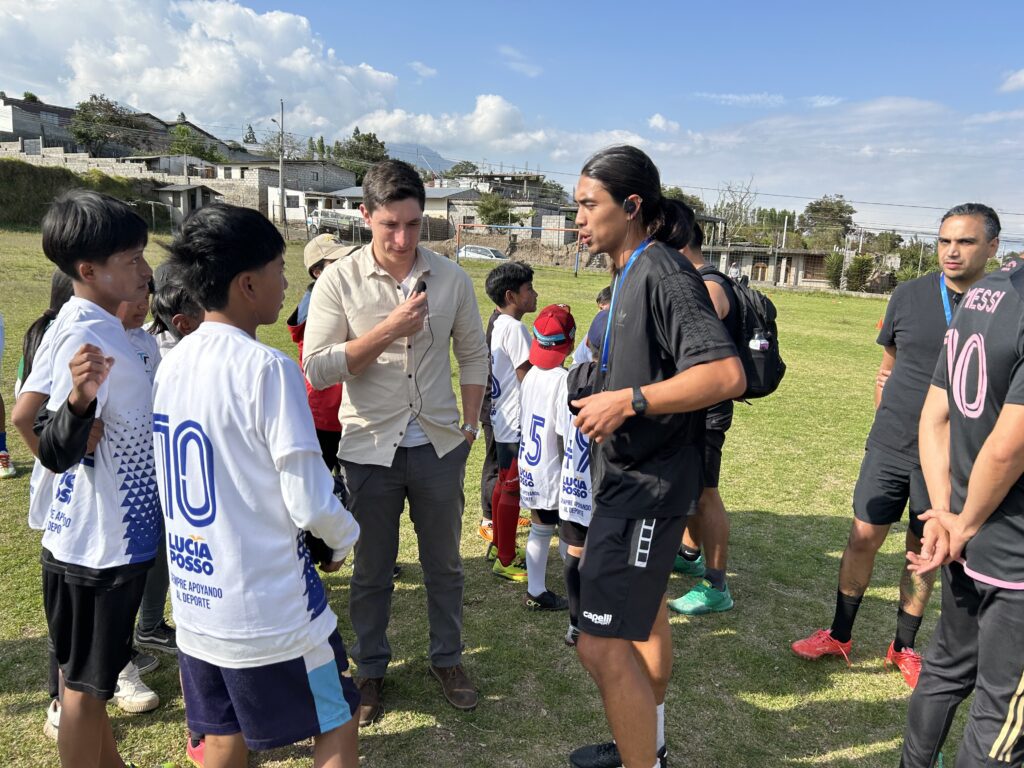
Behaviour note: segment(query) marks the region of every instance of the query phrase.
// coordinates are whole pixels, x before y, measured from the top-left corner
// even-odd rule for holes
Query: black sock
[[[850,640],[856,615],[862,600],[862,596],[848,596],[837,590],[836,608],[831,630],[831,635],[835,640],[846,643]]]
[[[567,553],[564,564],[564,573],[567,589],[567,598],[569,606],[570,625],[578,628],[578,622],[580,599],[580,589],[579,558]]]
[[[680,547],[678,554],[686,560],[692,562],[696,561],[700,557],[701,553],[700,548],[693,549],[684,545]]]
[[[189,733],[190,743],[193,748],[197,747],[201,741],[205,738],[205,735],[194,731],[193,732],[190,728]]]
[[[719,591],[724,591],[726,584],[726,574],[724,569],[716,569],[706,568],[704,578],[711,584],[713,588]]]
[[[897,617],[897,626],[895,638],[893,644],[894,650],[898,652],[908,648],[913,648],[915,643],[917,633],[920,627],[922,621],[922,617],[918,617],[907,613],[900,607]]]

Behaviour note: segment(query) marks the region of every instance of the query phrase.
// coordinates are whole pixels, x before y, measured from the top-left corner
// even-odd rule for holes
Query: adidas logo
[[[612,620],[612,614],[607,613],[599,615],[588,611],[584,611],[582,616],[595,625],[606,626],[610,624]]]

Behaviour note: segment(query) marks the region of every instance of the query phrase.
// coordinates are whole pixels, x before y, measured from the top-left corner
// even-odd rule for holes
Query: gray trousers
[[[427,597],[430,644],[429,657],[434,666],[447,667],[460,663],[462,651],[462,606],[464,579],[459,549],[464,501],[463,486],[469,443],[457,447],[439,460],[432,445],[397,449],[391,468],[343,461],[342,469],[350,496],[349,508],[360,526],[360,535],[355,547],[355,563],[350,585],[350,618],[356,637],[350,650],[361,677],[383,677],[392,656],[387,634],[394,585],[393,570],[398,553],[400,520],[407,499],[417,540]]]

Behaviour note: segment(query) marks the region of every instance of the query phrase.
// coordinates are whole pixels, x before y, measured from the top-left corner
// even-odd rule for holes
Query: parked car
[[[324,232],[342,235],[342,228],[349,232],[353,226],[364,226],[364,221],[359,210],[355,209],[316,209],[306,218],[310,233],[313,237]]]
[[[495,260],[508,260],[508,257],[500,250],[479,245],[466,245],[460,247],[457,252],[457,260],[468,259]]]

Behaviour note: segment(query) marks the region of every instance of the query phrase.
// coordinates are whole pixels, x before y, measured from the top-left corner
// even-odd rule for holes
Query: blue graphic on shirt
[[[306,544],[304,532],[300,531],[297,537],[297,555],[303,562],[303,575],[306,586],[304,593],[307,599],[307,610],[310,614],[311,621],[317,618],[327,607],[327,601],[323,584],[318,574],[309,549]]]
[[[126,543],[125,553],[131,563],[142,562],[153,559],[162,540],[163,527],[156,480],[149,413],[139,412],[138,417],[119,425],[120,429],[111,428],[106,431],[105,438],[111,440],[111,455],[121,495],[120,507],[125,510],[122,521],[126,526],[124,536]]]

